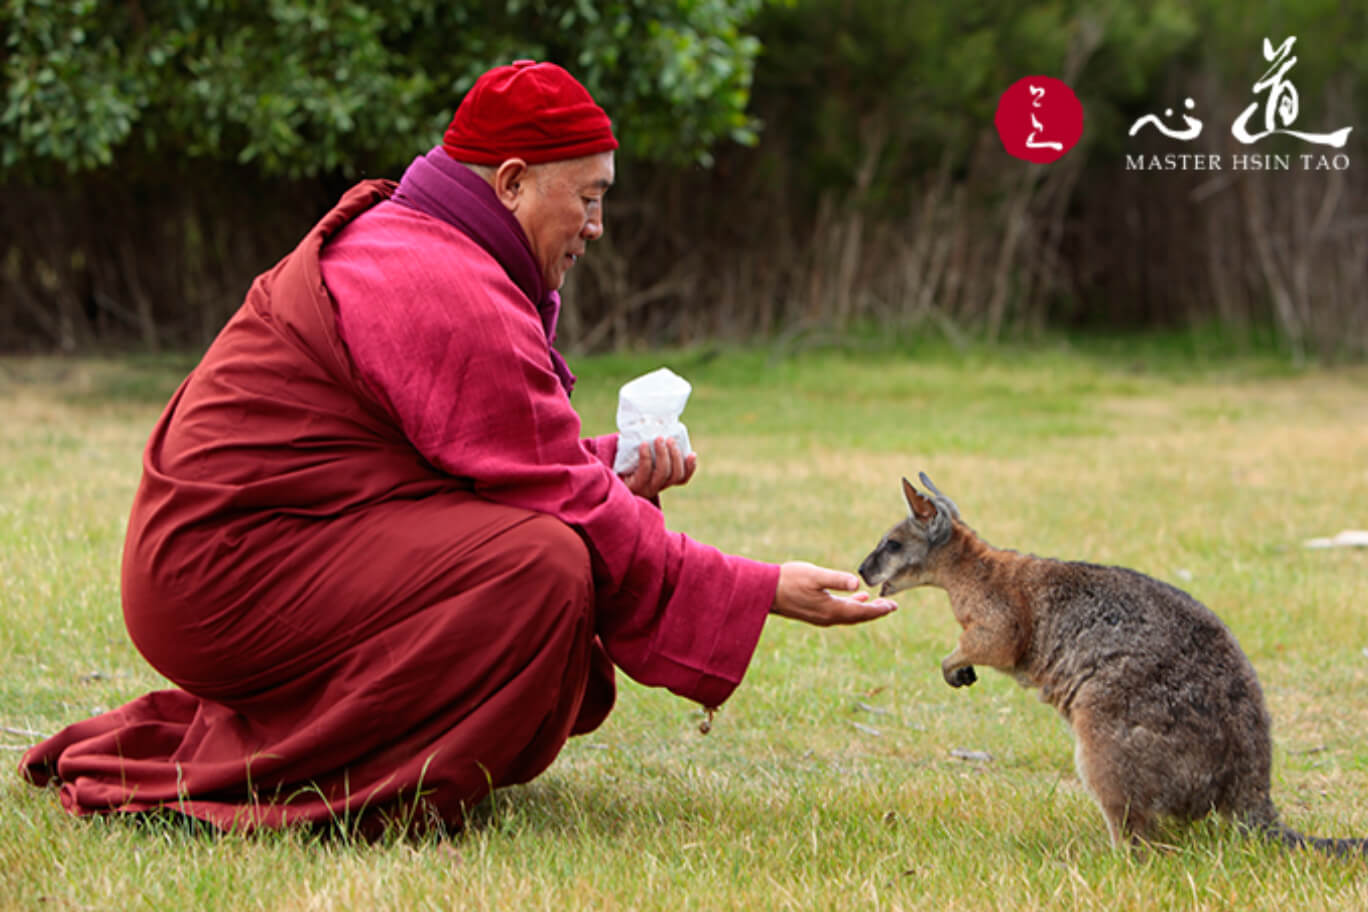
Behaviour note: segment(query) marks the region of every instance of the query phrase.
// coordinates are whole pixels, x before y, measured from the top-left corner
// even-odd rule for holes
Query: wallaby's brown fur
[[[1103,811],[1114,845],[1145,839],[1162,816],[1194,821],[1214,810],[1290,846],[1308,845],[1329,852],[1368,851],[1366,841],[1305,837],[1282,826],[1270,795],[1271,747],[1270,720],[1255,672],[1230,631],[1215,614],[1185,592],[1133,570],[1043,558],[992,548],[960,520],[957,508],[921,474],[927,496],[901,480],[910,515],[891,529],[858,568],[867,585],[881,585],[881,596],[925,584],[945,589],[962,632],[958,645],[942,662],[943,679],[955,688],[975,683],[974,665],[987,665],[1014,676],[1023,686],[1032,687],[1071,724],[1076,740],[1075,762],[1080,777]]]

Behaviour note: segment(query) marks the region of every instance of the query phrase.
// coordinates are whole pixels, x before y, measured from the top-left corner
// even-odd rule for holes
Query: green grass
[[[1032,694],[990,670],[963,692],[945,687],[937,665],[958,635],[943,592],[905,592],[893,617],[857,628],[822,630],[771,619],[746,680],[704,737],[697,706],[623,681],[617,708],[601,730],[572,741],[546,775],[487,801],[462,837],[358,844],[294,832],[218,837],[173,820],[71,819],[52,792],[0,776],[0,908],[51,909],[1003,909],[1347,909],[1368,907],[1368,862],[1279,852],[1215,822],[1169,833],[1170,848],[1138,856],[1111,850],[1102,820],[1073,773],[1067,726]],[[853,348],[674,352],[579,359],[576,400],[588,434],[611,431],[618,385],[665,363],[695,383],[685,419],[701,461],[692,485],[663,496],[670,526],[728,550],[774,561],[795,558],[851,569],[903,511],[897,478],[926,470],[987,541],[1027,552],[1129,565],[1184,587],[1224,617],[1256,664],[1275,721],[1274,796],[1290,826],[1320,835],[1368,835],[1368,610],[1368,551],[1308,551],[1303,539],[1368,526],[1368,368],[1294,370],[1267,351],[1232,352],[1211,338],[1056,341],[1030,348],[873,343]],[[148,431],[192,359],[0,361],[0,726],[0,760],[15,763],[30,731],[47,732],[166,684],[136,653],[123,630],[117,587],[122,533]],[[988,753],[990,760],[956,759],[954,748]]]

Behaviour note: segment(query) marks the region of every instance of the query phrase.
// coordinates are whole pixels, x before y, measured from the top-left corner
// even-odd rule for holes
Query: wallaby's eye
[[[885,544],[885,548],[890,551],[896,552],[901,550],[902,545],[899,541],[890,539]]]

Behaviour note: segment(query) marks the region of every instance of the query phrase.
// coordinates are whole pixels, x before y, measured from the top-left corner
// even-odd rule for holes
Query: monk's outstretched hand
[[[656,497],[660,491],[672,486],[685,484],[692,478],[697,466],[697,454],[691,453],[686,457],[682,456],[678,443],[672,438],[657,437],[652,444],[641,443],[638,452],[639,459],[636,469],[621,477],[633,493],[648,499]]]
[[[859,589],[859,579],[854,574],[820,567],[806,562],[795,561],[783,563],[771,613],[820,626],[855,624],[883,617],[896,609],[896,603],[886,598],[873,598],[865,591],[848,597],[832,595],[828,590],[853,591]]]

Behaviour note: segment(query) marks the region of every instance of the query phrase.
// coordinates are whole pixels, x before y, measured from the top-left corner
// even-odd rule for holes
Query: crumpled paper
[[[640,443],[652,443],[657,436],[673,439],[679,444],[681,456],[687,457],[692,451],[686,426],[679,420],[692,390],[691,384],[667,368],[663,367],[627,382],[620,389],[617,421],[619,440],[613,468],[617,474],[629,474],[638,467]]]

